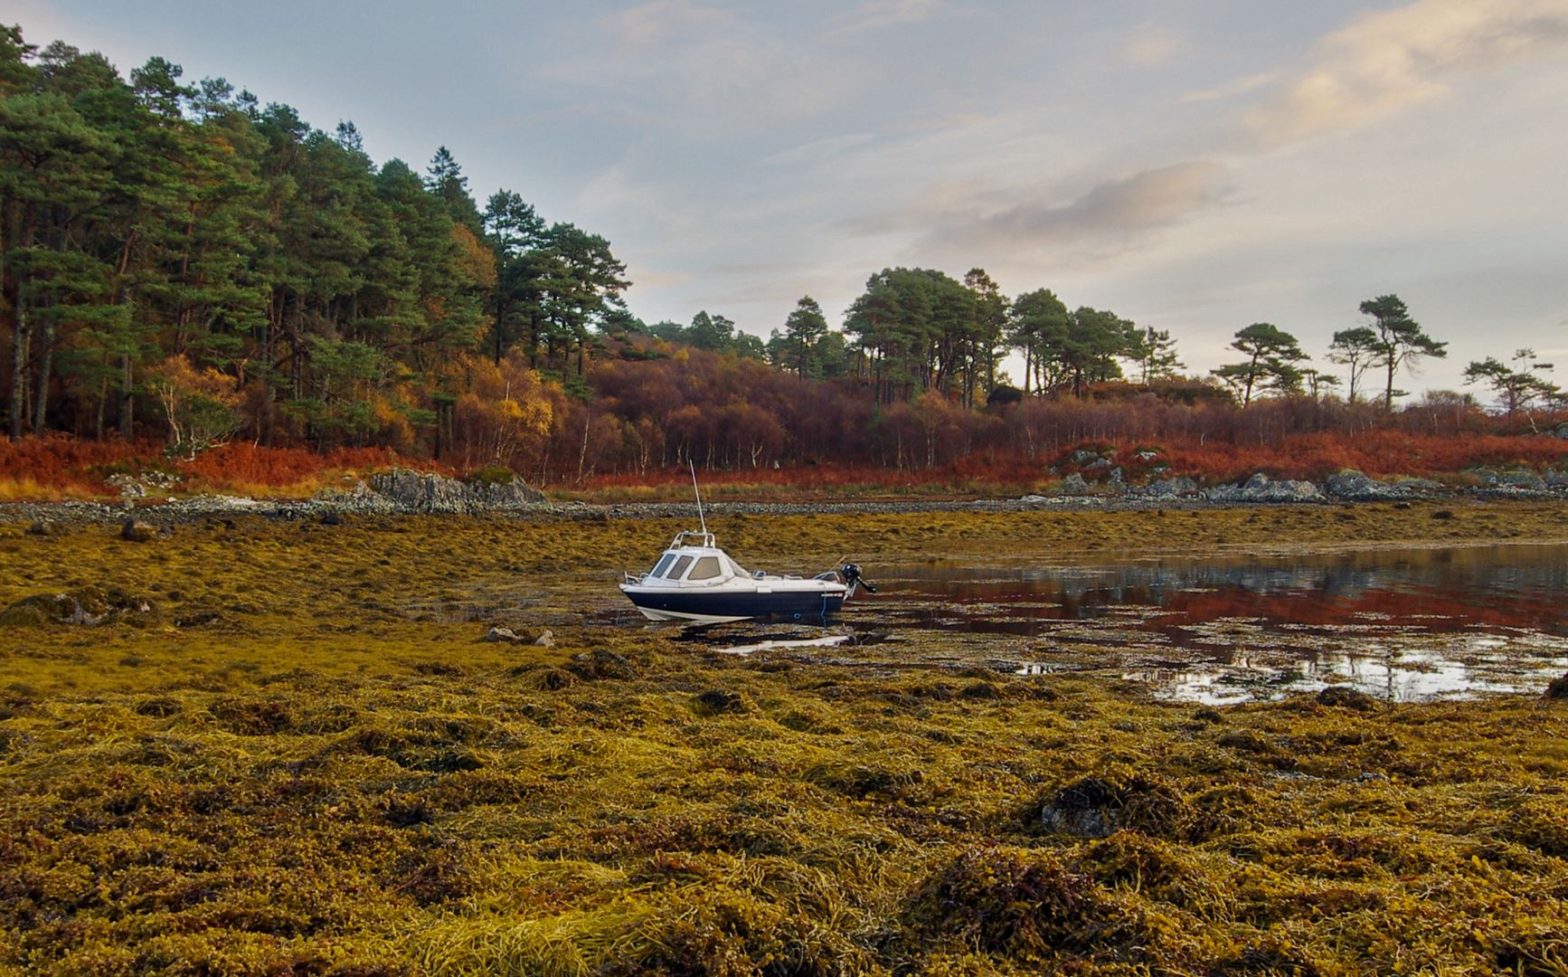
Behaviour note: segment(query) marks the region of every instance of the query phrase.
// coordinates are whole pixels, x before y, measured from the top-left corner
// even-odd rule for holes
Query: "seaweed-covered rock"
[[[636,669],[631,660],[624,656],[605,648],[597,648],[590,651],[575,655],[567,669],[581,678],[592,680],[606,679],[623,680],[634,678],[636,674]]]
[[[1568,672],[1553,680],[1548,685],[1545,694],[1546,698],[1558,701],[1568,701]]]
[[[709,716],[731,713],[742,713],[748,710],[747,702],[741,694],[733,691],[717,689],[710,689],[696,695],[694,699],[694,708],[700,715]]]
[[[1125,828],[1160,837],[1179,837],[1185,834],[1191,820],[1190,807],[1173,787],[1154,775],[1108,770],[1100,776],[1087,777],[1057,789],[1041,806],[1040,826],[1048,832],[1101,839]]]
[[[53,624],[96,626],[119,622],[145,624],[157,621],[157,608],[151,600],[129,594],[117,588],[100,588],[91,587],[63,593],[35,595],[16,602],[0,612],[0,626],[45,626]]]
[[[939,869],[915,892],[908,914],[913,929],[924,937],[955,938],[971,950],[1039,963],[1067,955],[1116,954],[1123,965],[1150,951],[1161,935],[1151,931],[1134,903],[1117,897],[1055,852],[998,846],[970,848]]]
[[[1323,689],[1316,695],[1317,702],[1322,705],[1364,711],[1372,710],[1376,701],[1367,694],[1348,686],[1334,685]]]
[[[158,531],[156,527],[148,523],[134,519],[126,519],[122,524],[120,534],[121,540],[136,542],[146,542],[156,537]]]

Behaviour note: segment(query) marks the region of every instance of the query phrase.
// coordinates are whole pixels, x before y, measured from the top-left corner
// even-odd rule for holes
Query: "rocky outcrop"
[[[122,621],[135,624],[148,624],[157,621],[157,609],[150,600],[128,594],[116,588],[105,589],[90,587],[63,593],[34,595],[18,601],[0,612],[0,626],[44,626],[55,624],[95,626]]]
[[[1505,470],[1482,468],[1471,473],[1479,478],[1484,488],[1498,493],[1526,495],[1545,492],[1548,488],[1548,482],[1540,475],[1529,469],[1509,469]]]
[[[308,503],[291,508],[331,512],[373,514],[423,513],[455,514],[526,509],[546,504],[545,496],[519,479],[506,483],[469,483],[437,474],[406,469],[395,470],[371,475],[368,482],[358,482],[351,491],[330,490],[319,494]]]
[[[529,487],[518,478],[507,484],[484,483],[476,484],[466,483],[437,474],[400,469],[372,475],[368,486],[370,491],[388,500],[396,509],[416,512],[455,513],[521,508],[545,502],[543,494]]]
[[[1323,501],[1324,497],[1315,484],[1304,480],[1274,480],[1262,472],[1253,474],[1242,486],[1227,485],[1215,487],[1208,491],[1207,496],[1210,501],[1231,503],[1239,502],[1289,503],[1314,502]]]
[[[1193,479],[1186,477],[1175,477],[1151,481],[1148,485],[1130,489],[1129,494],[1138,498],[1157,500],[1188,498],[1196,498],[1200,496],[1200,488]]]
[[[1344,501],[1377,501],[1425,498],[1443,493],[1441,484],[1425,479],[1409,478],[1388,482],[1374,479],[1355,469],[1346,469],[1329,476],[1324,483],[1323,490],[1329,497]]]

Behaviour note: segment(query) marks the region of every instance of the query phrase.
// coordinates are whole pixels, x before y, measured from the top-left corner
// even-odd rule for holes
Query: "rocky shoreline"
[[[334,521],[354,516],[499,514],[538,520],[597,521],[613,518],[677,518],[691,515],[690,503],[560,503],[518,481],[508,484],[472,484],[429,473],[400,470],[374,475],[345,491],[327,491],[303,500],[265,500],[239,496],[205,495],[165,499],[148,499],[146,486],[125,482],[120,502],[28,502],[0,504],[0,523],[104,523],[132,521],[160,526],[200,520],[251,515],[270,519]],[[1063,481],[1060,493],[1003,499],[954,500],[940,499],[779,502],[712,501],[705,504],[712,514],[791,515],[925,512],[1001,512],[1051,509],[1129,511],[1159,508],[1194,509],[1253,505],[1374,503],[1468,499],[1568,500],[1568,473],[1549,471],[1543,476],[1527,470],[1474,472],[1478,484],[1456,488],[1418,477],[1379,481],[1353,469],[1330,475],[1321,484],[1304,480],[1277,480],[1258,472],[1241,484],[1203,487],[1186,477],[1161,479],[1144,486],[1091,483],[1074,474]]]

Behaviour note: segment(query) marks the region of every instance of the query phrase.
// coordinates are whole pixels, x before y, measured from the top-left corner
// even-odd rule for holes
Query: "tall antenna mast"
[[[701,499],[695,472],[694,461],[689,458],[688,462],[691,474],[699,515],[699,520],[703,534],[707,536],[707,532]]]

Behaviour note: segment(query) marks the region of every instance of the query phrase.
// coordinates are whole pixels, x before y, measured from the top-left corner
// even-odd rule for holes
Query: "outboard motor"
[[[861,569],[857,564],[847,563],[838,571],[848,586],[848,596],[852,597],[859,587],[863,587],[870,593],[877,593],[877,588],[861,576]]]

